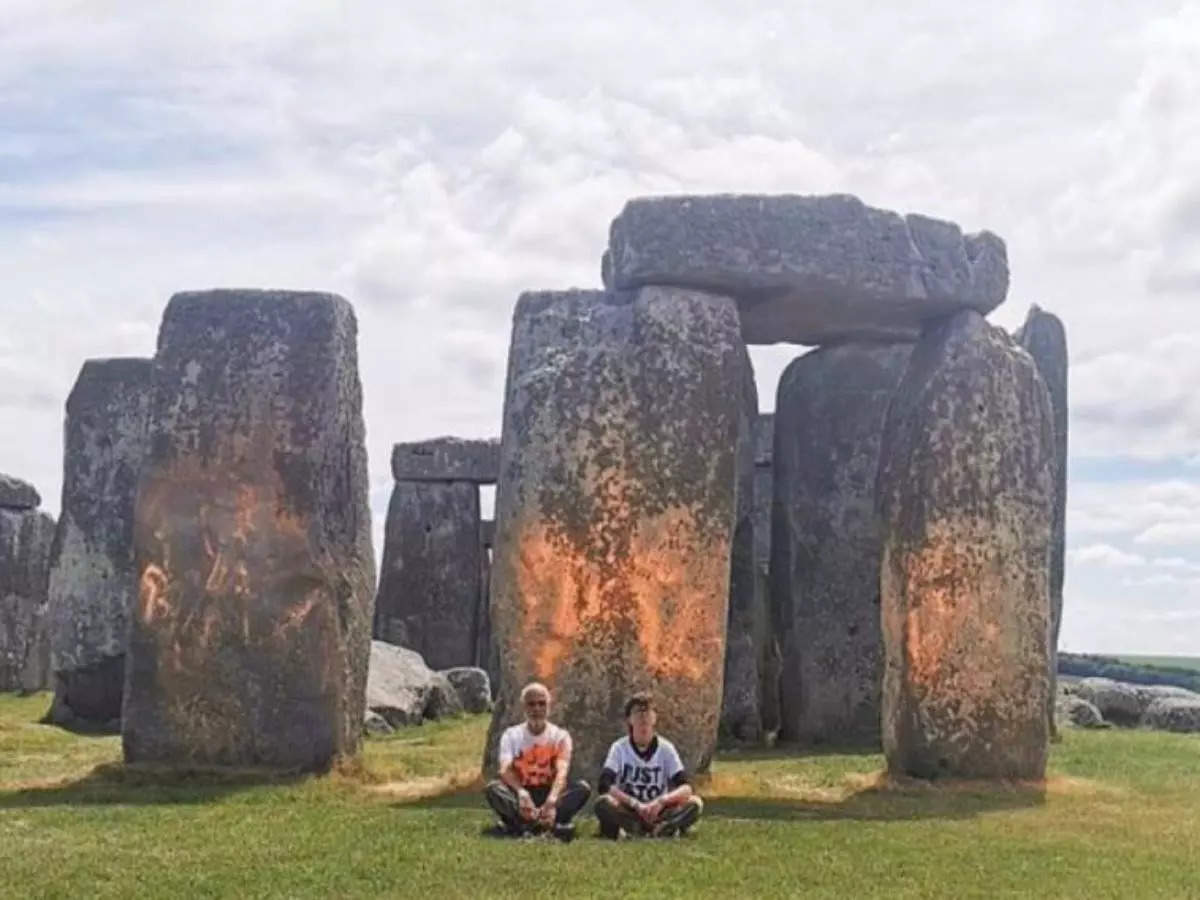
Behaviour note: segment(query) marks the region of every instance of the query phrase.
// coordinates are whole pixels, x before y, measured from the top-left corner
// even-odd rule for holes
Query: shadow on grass
[[[899,786],[867,787],[840,799],[827,801],[766,796],[719,796],[706,799],[704,817],[708,819],[791,821],[816,821],[849,820],[886,822],[934,819],[950,820],[971,818],[986,813],[1039,807],[1045,803],[1044,789],[1038,784],[962,782],[945,781],[936,784],[908,783]],[[417,800],[396,802],[394,806],[418,809],[477,809],[482,816],[490,816],[479,786]],[[581,815],[590,817],[590,806]]]
[[[879,746],[863,745],[842,745],[808,744],[781,742],[768,747],[757,744],[739,744],[733,743],[719,747],[716,762],[763,761],[792,760],[802,757],[860,756],[864,757],[877,756],[882,758],[882,750]]]
[[[245,790],[267,785],[276,786],[294,784],[307,776],[302,773],[281,773],[276,770],[232,769],[180,769],[105,763],[80,778],[53,783],[0,790],[0,809],[34,808],[60,806],[202,804]]]

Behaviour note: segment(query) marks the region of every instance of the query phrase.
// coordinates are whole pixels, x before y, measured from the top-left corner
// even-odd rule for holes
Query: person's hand
[[[656,823],[662,811],[664,804],[660,797],[643,806],[642,817],[645,822],[650,825]]]
[[[554,825],[556,814],[556,805],[557,801],[553,798],[548,798],[541,808],[538,812],[538,819],[541,824],[548,827]]]
[[[534,805],[531,796],[527,790],[522,789],[518,792],[519,808],[519,812],[522,819],[528,821],[532,820],[537,813],[537,809]]]

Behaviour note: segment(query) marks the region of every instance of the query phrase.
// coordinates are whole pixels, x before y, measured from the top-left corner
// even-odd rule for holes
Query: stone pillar
[[[1001,330],[988,325],[978,313],[966,310],[931,325],[919,342],[889,410],[882,444],[878,490],[883,531],[881,590],[885,661],[883,689],[883,745],[891,772],[925,776],[1041,778],[1044,774],[1048,748],[1049,642],[1049,547],[1053,512],[1054,416],[1048,392],[1031,359]]]
[[[875,485],[884,420],[889,401],[906,367],[912,344],[849,343],[817,349],[792,361],[781,378],[776,401],[774,467],[775,513],[772,540],[772,597],[782,645],[782,737],[807,743],[879,745],[882,650],[880,629],[879,570],[881,539],[875,511]]]
[[[765,609],[764,635],[760,646],[761,716],[763,732],[776,735],[780,728],[781,702],[780,698],[781,656],[778,639],[781,629],[777,627],[770,603],[770,566],[773,493],[773,459],[774,413],[758,415],[754,429],[755,448],[754,463],[754,553],[756,572]]]
[[[1033,305],[1029,311],[1026,320],[1014,337],[1031,355],[1048,390],[1053,412],[1054,436],[1054,504],[1050,547],[1051,661],[1051,688],[1048,713],[1052,735],[1057,733],[1055,721],[1055,701],[1057,693],[1057,659],[1063,604],[1065,541],[1065,510],[1067,486],[1068,420],[1068,359],[1065,328],[1058,317]]]
[[[476,618],[481,590],[481,563],[479,491],[475,484],[464,481],[429,482],[397,481],[389,504],[379,590],[376,600],[374,638],[420,652],[432,670],[473,665],[476,653]]]
[[[757,741],[762,737],[761,669],[763,646],[767,630],[765,601],[762,582],[758,575],[755,552],[755,516],[754,495],[755,473],[755,429],[758,416],[757,392],[748,353],[743,364],[747,379],[742,393],[736,453],[737,484],[736,518],[731,558],[730,591],[721,721],[721,734],[743,741]]]
[[[499,684],[498,653],[493,641],[490,617],[490,605],[492,558],[495,539],[495,520],[482,520],[480,530],[481,553],[480,558],[481,567],[480,600],[476,617],[476,637],[474,666],[486,670],[494,693]]]
[[[735,305],[728,298],[689,290],[652,287],[626,294],[585,291],[527,293],[517,302],[510,353],[501,454],[491,601],[492,625],[500,655],[501,684],[484,766],[493,769],[500,730],[520,719],[519,690],[532,678],[545,682],[555,694],[551,717],[569,729],[575,739],[575,771],[595,777],[609,743],[623,732],[623,703],[634,690],[651,689],[659,699],[660,730],[676,743],[689,770],[706,770],[715,745],[721,701],[731,551],[736,510],[735,455],[745,356]]]
[[[85,361],[66,404],[62,505],[51,559],[49,613],[52,668],[55,680],[55,699],[50,718],[63,724],[77,717],[101,723],[120,719],[130,612],[136,598],[138,581],[133,544],[134,506],[138,477],[145,451],[145,436],[152,375],[151,359],[128,358]]]
[[[31,692],[46,689],[49,678],[49,649],[46,621],[48,562],[55,525],[53,518],[37,509],[41,498],[35,488],[21,480],[0,473],[0,692],[14,691]]]
[[[351,305],[335,295],[273,291],[216,291],[175,294],[164,313],[155,361],[148,441],[135,510],[134,543],[140,578],[129,643],[122,730],[125,761],[323,769],[337,756],[356,753],[361,738],[374,592],[374,571],[355,318]]]
[[[374,638],[420,652],[432,669],[475,665],[480,653],[477,645],[486,553],[481,543],[479,485],[496,482],[500,442],[442,437],[425,441],[395,444],[391,464],[396,482],[386,522],[382,571],[375,613]]]

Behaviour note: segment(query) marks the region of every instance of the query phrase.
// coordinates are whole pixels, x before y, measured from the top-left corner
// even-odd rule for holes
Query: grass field
[[[1166,667],[1173,667],[1189,669],[1200,672],[1200,657],[1172,656],[1145,656],[1121,654],[1113,657],[1123,662],[1138,665],[1148,665]]]
[[[720,757],[703,789],[709,805],[697,831],[682,840],[612,843],[594,838],[591,819],[573,845],[485,838],[480,831],[489,824],[474,778],[486,721],[481,717],[431,725],[368,743],[360,765],[328,776],[272,780],[251,774],[167,774],[122,768],[116,737],[78,736],[36,723],[50,698],[0,697],[0,891],[7,896],[316,897],[331,896],[492,897],[627,896],[836,897],[1200,897],[1200,737],[1137,731],[1067,732],[1055,749],[1046,785],[892,784],[878,775],[883,761],[877,754],[799,754],[780,750],[731,752]]]

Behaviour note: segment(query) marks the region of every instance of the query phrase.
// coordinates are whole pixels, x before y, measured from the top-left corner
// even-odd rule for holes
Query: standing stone
[[[913,345],[853,343],[820,348],[794,360],[781,377],[776,402],[774,465],[775,508],[772,541],[772,601],[782,643],[782,737],[809,743],[878,745],[880,734],[880,689],[883,655],[880,628],[879,567],[881,539],[875,508],[875,485],[883,427],[888,405],[907,364]]]
[[[45,619],[47,598],[48,561],[55,525],[53,518],[43,512],[26,508],[0,507],[0,692],[15,691],[30,692],[44,689],[48,686],[49,648]]]
[[[552,715],[575,736],[575,770],[594,778],[610,742],[623,731],[623,703],[634,690],[651,689],[658,699],[660,729],[675,742],[689,771],[706,770],[715,745],[721,701],[731,550],[735,517],[735,453],[745,360],[735,305],[728,298],[681,289],[649,288],[630,294],[579,291],[523,294],[517,305],[510,352],[499,478],[491,611],[502,676],[484,764],[493,766],[500,730],[520,719],[519,691],[531,678],[545,682],[555,694]]]
[[[85,361],[67,402],[64,436],[64,469],[61,511],[51,556],[49,613],[51,658],[56,694],[52,718],[59,722],[81,717],[103,723],[120,717],[130,612],[137,596],[138,575],[135,564],[133,541],[134,505],[139,471],[145,454],[145,434],[152,375],[152,360],[128,358]]]
[[[762,581],[759,577],[756,564],[754,524],[755,444],[758,403],[752,367],[748,354],[743,363],[745,378],[740,409],[736,455],[737,484],[736,517],[731,557],[730,590],[721,720],[721,733],[741,741],[757,741],[762,737],[761,680],[762,646],[766,632],[766,612]]]
[[[778,639],[779,630],[776,626],[770,603],[770,581],[769,577],[773,495],[773,456],[774,414],[759,414],[754,427],[755,450],[754,503],[754,553],[756,570],[765,611],[764,633],[760,647],[761,653],[759,667],[762,729],[766,734],[777,735],[780,728],[781,702],[780,698],[781,658]]]
[[[361,738],[374,592],[374,570],[354,311],[344,299],[330,294],[265,291],[216,291],[175,294],[165,311],[155,359],[148,441],[136,505],[134,542],[141,587],[132,620],[122,725],[125,761],[265,766],[307,769],[326,768],[336,755],[356,753]]]
[[[476,661],[477,617],[481,590],[480,499],[477,485],[464,481],[425,482],[397,481],[394,487],[386,522],[382,569],[375,609],[374,638],[419,652],[433,670],[472,665]]]
[[[1048,749],[1049,662],[1049,548],[1054,499],[1052,409],[1046,388],[1029,356],[975,312],[963,312],[932,325],[919,343],[889,409],[881,451],[878,493],[883,523],[881,590],[885,661],[883,692],[883,745],[891,772],[925,776],[1042,778]]]
[[[1015,335],[1016,339],[1031,355],[1048,390],[1053,412],[1054,436],[1054,502],[1050,549],[1051,657],[1051,701],[1048,711],[1052,733],[1056,733],[1054,699],[1056,695],[1058,642],[1062,616],[1064,575],[1066,486],[1068,437],[1068,361],[1065,329],[1058,317],[1033,304],[1023,325]]]
[[[480,539],[481,543],[480,560],[481,571],[479,604],[476,619],[475,659],[473,665],[486,671],[489,677],[492,689],[498,688],[498,653],[493,641],[490,617],[491,570],[495,533],[495,520],[482,520],[480,524]]]
[[[749,344],[787,342],[821,344],[847,340],[910,340],[916,337],[922,321],[969,307],[986,314],[1004,300],[1009,281],[1004,241],[988,232],[964,236],[956,224],[919,215],[904,215],[870,207],[851,195],[797,196],[716,195],[636,198],[628,202],[611,226],[607,265],[614,289],[625,290],[649,284],[672,284],[733,296],[739,305],[744,338]]]

